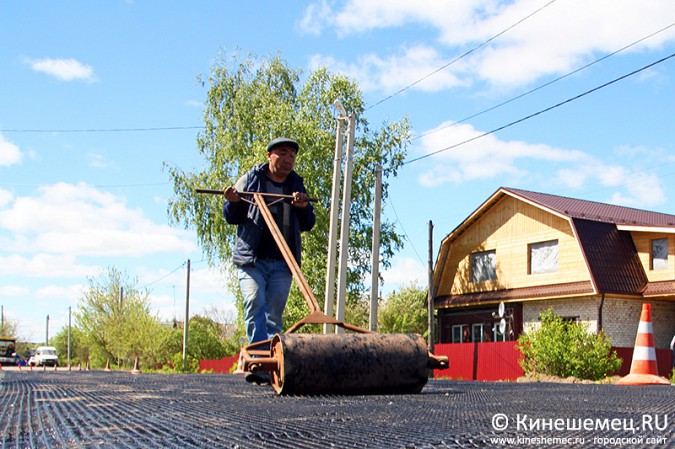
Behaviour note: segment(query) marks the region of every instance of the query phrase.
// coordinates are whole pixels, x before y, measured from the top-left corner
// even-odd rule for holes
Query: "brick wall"
[[[634,345],[641,314],[643,302],[651,304],[651,310],[655,348],[669,349],[671,340],[675,332],[675,302],[651,301],[616,299],[606,299],[603,311],[603,328],[612,338],[613,345],[620,347],[633,347]]]
[[[611,339],[613,346],[633,348],[641,313],[643,300],[606,298],[603,307],[603,329]],[[580,322],[587,324],[591,331],[597,331],[599,298],[588,297],[565,300],[552,300],[529,302],[523,303],[523,329],[526,330],[540,327],[539,316],[551,306],[559,316],[568,317],[578,317]],[[655,347],[662,349],[669,349],[671,340],[675,332],[675,302],[651,301],[643,301],[652,304],[652,318]]]
[[[552,308],[559,316],[566,317],[578,317],[579,321],[587,325],[591,331],[596,331],[597,327],[597,309],[599,304],[596,300],[589,298],[578,298],[567,300],[551,300],[527,302],[523,303],[523,330],[536,329],[540,327],[540,315]]]

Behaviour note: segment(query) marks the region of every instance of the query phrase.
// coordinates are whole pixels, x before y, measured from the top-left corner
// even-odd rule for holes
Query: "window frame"
[[[528,275],[535,275],[555,273],[559,272],[559,239],[552,239],[549,240],[531,243],[528,244]],[[546,267],[548,265],[541,265],[537,264],[537,268],[533,262],[533,250],[544,248],[547,245],[555,249],[555,263],[553,268],[539,268],[542,266]]]
[[[496,249],[480,251],[470,254],[471,282],[476,283],[482,282],[497,281],[497,264]],[[477,270],[477,263],[480,259],[482,265],[483,264],[487,261],[491,262],[487,265],[488,270],[484,270],[485,265],[481,266],[481,270]]]
[[[669,249],[669,240],[666,236],[661,238],[651,239],[650,242],[650,269],[653,271],[660,271],[668,269]],[[658,242],[665,242],[665,258],[659,257],[655,257],[655,244]],[[656,261],[660,261],[657,267]]]

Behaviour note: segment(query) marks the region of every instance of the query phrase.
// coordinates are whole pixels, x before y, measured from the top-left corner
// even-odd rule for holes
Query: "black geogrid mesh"
[[[620,387],[611,385],[537,383],[489,383],[431,380],[419,395],[278,397],[271,388],[247,384],[242,377],[229,375],[133,375],[125,372],[75,371],[2,372],[0,376],[0,427],[2,431],[2,448],[261,448],[382,448],[551,447],[644,447],[667,448],[675,444],[675,390],[672,386]],[[562,430],[550,428],[555,419],[600,422],[592,431],[571,423]],[[643,415],[651,416],[654,431],[616,429],[617,422],[642,426]],[[502,412],[510,422],[502,432],[493,428],[493,416]],[[584,438],[584,444],[574,444],[561,438]],[[521,438],[510,442],[490,439],[496,437]],[[621,445],[619,438],[633,438]],[[605,446],[596,438],[607,438]]]

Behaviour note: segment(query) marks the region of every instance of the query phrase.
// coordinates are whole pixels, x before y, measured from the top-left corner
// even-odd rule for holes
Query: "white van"
[[[35,354],[30,358],[29,363],[30,366],[58,366],[58,358],[57,351],[55,347],[47,346],[40,346],[35,350]]]

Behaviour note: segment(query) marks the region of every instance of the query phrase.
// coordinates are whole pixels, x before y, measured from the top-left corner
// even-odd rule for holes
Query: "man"
[[[292,202],[280,201],[268,206],[276,222],[297,262],[301,264],[301,232],[312,230],[315,223],[315,215],[304,186],[303,180],[294,170],[299,145],[296,141],[286,138],[276,138],[267,145],[267,162],[256,165],[233,185],[223,189],[227,201],[223,207],[223,214],[228,223],[237,225],[237,237],[233,260],[238,269],[240,286],[244,301],[244,320],[249,343],[265,340],[282,331],[282,317],[292,281],[292,275],[258,208],[240,198],[239,192],[259,192],[292,195]]]

